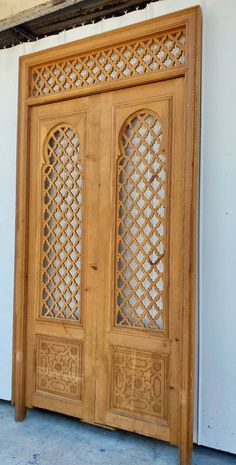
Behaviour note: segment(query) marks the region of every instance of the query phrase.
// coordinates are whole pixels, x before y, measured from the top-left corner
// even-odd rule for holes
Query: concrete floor
[[[118,430],[112,431],[85,424],[73,418],[37,409],[29,410],[26,419],[23,423],[15,423],[14,418],[14,408],[8,403],[0,400],[0,465],[133,465],[177,465],[177,449],[162,442]],[[206,448],[194,446],[193,465],[236,465],[236,456],[215,451]]]

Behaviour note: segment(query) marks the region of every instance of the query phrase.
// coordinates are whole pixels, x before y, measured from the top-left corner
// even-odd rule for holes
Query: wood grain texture
[[[191,458],[193,411],[195,268],[199,115],[200,9],[195,7],[155,19],[21,58],[20,63],[18,138],[16,235],[14,320],[14,351],[13,400],[16,406],[16,419],[23,419],[26,406],[33,405],[80,417],[86,421],[119,427],[179,444],[179,465],[189,465]],[[163,226],[155,231],[145,238],[146,252],[140,245],[134,261],[142,253],[141,266],[145,263],[149,252],[154,254],[149,265],[157,267],[161,262],[161,281],[159,290],[147,290],[143,284],[149,275],[147,270],[143,281],[132,288],[137,301],[130,306],[131,316],[123,308],[124,324],[118,318],[116,290],[119,290],[116,255],[119,248],[117,237],[117,219],[122,222],[126,216],[117,216],[117,161],[122,154],[121,140],[125,130],[132,122],[132,115],[151,117],[160,124],[162,137],[160,152],[151,151],[155,158],[166,150],[162,168],[154,168],[153,177],[161,182],[161,199],[164,191],[165,213]],[[55,290],[49,288],[48,318],[41,310],[43,264],[41,260],[42,244],[42,193],[45,188],[42,177],[43,156],[56,127],[65,134],[69,127],[80,137],[84,159],[84,178],[86,186],[82,224],[85,232],[82,245],[80,294],[82,307],[74,313],[74,297],[72,289],[73,310],[68,313],[67,294],[70,284],[65,282],[66,288],[62,308],[56,311],[52,296]],[[42,363],[37,363],[37,339],[50,337],[67,344],[83,344],[81,380],[83,387],[76,399],[35,389],[36,373],[40,372]],[[111,361],[117,347],[117,354],[124,353],[123,364],[130,360],[130,374],[133,385],[132,392],[128,392],[121,367]],[[143,211],[150,206],[139,192],[139,217],[146,218]],[[159,245],[164,240],[156,258],[154,245],[149,238],[158,232]],[[143,389],[148,400],[142,409],[137,407],[137,399]],[[131,241],[131,246],[137,245],[140,234],[145,235],[141,225]],[[142,377],[137,376],[139,366],[143,365],[145,354],[147,369]],[[32,97],[32,79],[42,79],[42,84],[36,86],[36,93]],[[68,238],[66,231],[67,225],[60,225],[60,237]],[[159,308],[156,300],[150,301],[151,293],[159,292]],[[151,379],[159,380],[159,392],[152,388]],[[131,281],[127,278],[122,290],[126,293]],[[156,404],[151,402],[155,392],[159,405],[158,415]],[[129,179],[123,178],[119,188],[123,190]],[[75,86],[75,78],[83,79],[80,86]],[[137,166],[127,164],[133,171],[137,175]],[[126,394],[121,398],[118,394],[120,387]],[[123,158],[126,144],[130,143],[130,136],[123,145]],[[126,192],[126,213],[130,199]],[[68,375],[62,367],[62,381]],[[159,317],[163,317],[163,325],[156,322]],[[175,45],[171,34],[177,34]],[[184,32],[185,41],[178,43]],[[152,49],[160,44],[158,53]],[[184,62],[178,61],[184,52]],[[125,253],[130,250],[120,253],[124,262]],[[163,167],[165,177],[159,175]],[[54,228],[52,216],[49,225]],[[155,136],[158,142],[159,132]]]
[[[94,98],[87,97],[77,100],[69,101],[33,108],[31,116],[30,149],[29,232],[27,312],[26,377],[25,402],[27,407],[36,406],[52,409],[65,413],[71,412],[71,402],[74,416],[90,420],[94,419],[95,347],[92,343],[95,338],[94,298],[95,288],[94,269],[89,265],[95,263],[95,248],[89,246],[97,226],[93,212],[98,210],[97,199],[96,161],[92,151],[97,149],[93,144],[94,137],[99,137],[99,114],[95,111]],[[79,354],[69,357],[70,352],[77,347],[81,348]],[[48,360],[41,344],[48,346]]]
[[[153,418],[166,419],[168,413],[166,409],[167,405],[165,398],[168,391],[167,385],[169,376],[168,369],[168,357],[155,356],[151,353],[113,347],[111,361],[112,369],[112,379],[110,403],[110,408],[124,414],[130,413],[139,416],[143,416],[147,418]]]
[[[27,265],[28,243],[28,190],[29,176],[28,149],[29,134],[28,130],[29,118],[29,108],[26,103],[28,88],[28,66],[21,66],[19,74],[18,120],[17,145],[17,151],[16,200],[15,243],[15,266],[14,273],[15,277],[14,296],[14,318],[13,341],[13,372],[12,399],[16,406],[15,415],[16,420],[20,421],[24,419],[25,413],[25,365],[26,361],[25,356],[26,332],[26,311],[25,307],[27,296]]]
[[[124,124],[119,136],[120,155],[117,161],[116,176],[117,189],[116,194],[116,227],[117,231],[116,246],[116,288],[115,295],[117,295],[115,324],[119,326],[127,326],[163,330],[164,326],[164,293],[165,285],[164,278],[166,265],[164,257],[165,255],[166,199],[169,195],[166,191],[167,183],[167,163],[163,141],[163,132],[157,114],[147,110],[142,110],[131,115]]]
[[[108,83],[119,80],[123,80],[144,74],[151,73],[157,73],[162,70],[176,68],[184,66],[186,58],[185,51],[185,46],[186,38],[184,29],[178,28],[167,33],[156,35],[138,40],[129,41],[129,44],[120,44],[119,46],[106,48],[90,54],[80,54],[62,61],[57,61],[38,67],[33,67],[31,71],[31,87],[30,96],[35,97],[44,96],[50,94],[60,93],[78,88],[91,87],[95,84]]]
[[[187,29],[187,33],[189,37],[188,46],[188,56],[189,64],[185,79],[186,81],[185,96],[186,102],[185,125],[185,147],[186,153],[185,176],[184,180],[185,184],[184,204],[185,214],[185,219],[183,227],[183,232],[185,239],[183,252],[184,256],[183,279],[183,296],[181,326],[182,326],[181,337],[181,362],[182,366],[181,375],[181,399],[180,434],[179,463],[185,465],[191,463],[193,428],[194,390],[194,361],[196,294],[197,270],[197,232],[198,210],[198,186],[199,178],[198,174],[199,158],[200,110],[200,77],[201,55],[201,10],[199,6],[195,11],[194,17],[189,18]]]
[[[36,392],[41,392],[48,393],[80,400],[81,402],[83,393],[82,387],[83,369],[83,344],[77,342],[72,340],[69,341],[51,337],[40,336],[37,338],[36,347]]]
[[[42,214],[41,273],[41,283],[42,287],[41,304],[39,310],[39,317],[72,320],[82,321],[81,309],[81,276],[83,245],[83,207],[84,203],[83,174],[84,161],[81,156],[82,149],[79,135],[70,126],[61,124],[53,129],[49,135],[46,144],[45,162],[42,168],[42,179],[43,185],[42,196],[43,210]]]
[[[180,331],[182,266],[181,262],[183,210],[182,211],[183,195],[182,180],[184,163],[183,154],[183,134],[182,123],[184,108],[184,79],[179,79],[104,94],[103,101],[100,162],[100,176],[99,281],[99,308],[103,309],[97,324],[97,366],[96,397],[100,400],[96,407],[96,421],[155,437],[160,437],[177,444],[178,438],[180,379],[180,353],[179,349]],[[164,421],[152,412],[152,421],[148,420],[151,411],[139,410],[139,415],[131,398],[135,393],[135,383],[143,383],[142,376],[138,372],[131,376],[130,387],[131,393],[127,398],[126,406],[122,400],[123,413],[113,409],[114,401],[108,402],[113,396],[111,389],[116,376],[122,384],[122,375],[114,372],[114,361],[109,354],[116,348],[128,353],[132,347],[134,360],[142,352],[141,347],[150,353],[153,358],[170,355],[168,375],[162,381],[165,387],[161,407],[166,413]],[[152,377],[149,372],[149,391],[151,392]],[[124,156],[123,142],[127,150]],[[134,194],[138,197],[132,202]],[[159,297],[152,299],[153,294]],[[129,374],[128,364],[126,369]]]

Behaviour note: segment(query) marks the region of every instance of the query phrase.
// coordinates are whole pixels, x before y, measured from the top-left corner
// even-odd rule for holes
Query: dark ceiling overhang
[[[123,15],[124,13],[143,8],[152,1],[134,0],[124,1],[120,0],[111,2],[106,0],[85,0],[73,5],[54,11],[54,12],[9,28],[0,32],[0,48],[8,48],[23,42],[32,41],[51,35],[56,34],[64,30],[99,21],[104,18]],[[61,0],[54,0],[55,5],[64,2]]]

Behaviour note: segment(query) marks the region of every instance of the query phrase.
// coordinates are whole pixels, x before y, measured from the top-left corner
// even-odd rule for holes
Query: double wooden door
[[[184,171],[183,144],[184,90],[182,77],[172,80],[124,89],[32,108],[31,116],[30,139],[30,167],[29,232],[28,272],[26,405],[40,407],[75,416],[89,422],[125,429],[176,443],[178,439],[179,421],[181,283],[183,235],[183,180]]]

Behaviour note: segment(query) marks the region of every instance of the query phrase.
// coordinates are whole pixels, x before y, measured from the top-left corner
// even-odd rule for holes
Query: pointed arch
[[[115,324],[124,326],[162,331],[165,329],[165,305],[164,284],[166,271],[165,256],[166,226],[166,186],[167,156],[163,148],[163,135],[161,121],[157,114],[149,110],[143,109],[130,115],[125,121],[119,133],[119,141],[120,155],[117,162],[117,184],[116,247],[116,285],[117,295]]]
[[[81,321],[81,297],[80,293],[82,246],[82,221],[83,179],[80,138],[71,126],[63,123],[51,129],[45,140],[44,151],[44,158],[45,162],[42,168],[43,216],[42,220],[41,271],[42,291],[40,311],[39,317]]]

